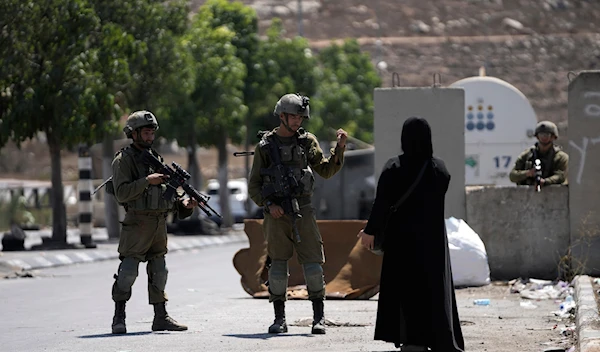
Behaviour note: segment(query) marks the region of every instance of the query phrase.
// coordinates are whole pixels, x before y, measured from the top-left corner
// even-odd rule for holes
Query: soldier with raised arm
[[[342,168],[347,135],[343,129],[337,129],[337,145],[331,149],[331,155],[326,159],[316,137],[300,127],[303,121],[310,118],[309,109],[309,98],[298,94],[285,94],[277,103],[273,112],[279,118],[279,126],[272,130],[263,134],[259,144],[255,148],[253,163],[249,180],[249,195],[256,204],[263,207],[265,215],[263,225],[264,233],[267,244],[267,253],[272,262],[269,271],[269,301],[274,304],[275,320],[268,330],[270,334],[288,332],[285,317],[285,305],[288,281],[288,261],[296,250],[298,260],[303,268],[309,299],[312,303],[313,311],[312,334],[325,334],[324,313],[325,285],[322,266],[325,260],[321,236],[318,229],[311,200],[314,189],[314,178],[313,171],[325,178],[330,178]]]

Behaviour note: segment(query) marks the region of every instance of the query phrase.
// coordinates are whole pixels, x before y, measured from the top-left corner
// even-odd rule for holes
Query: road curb
[[[114,249],[87,249],[63,251],[55,253],[51,251],[42,252],[38,255],[19,258],[5,259],[0,258],[0,273],[14,272],[48,268],[53,267],[92,262],[114,259],[118,258],[118,252],[116,251],[117,243]],[[170,237],[168,241],[168,248],[170,253],[183,250],[195,249],[232,243],[237,243],[246,242],[248,239],[245,233],[241,232],[236,232],[218,236],[195,236],[194,238],[176,237],[177,238]]]
[[[575,277],[575,297],[577,306],[576,321],[576,329],[578,338],[579,352],[600,352],[600,335],[599,324],[600,318],[592,284],[590,276],[585,275]]]

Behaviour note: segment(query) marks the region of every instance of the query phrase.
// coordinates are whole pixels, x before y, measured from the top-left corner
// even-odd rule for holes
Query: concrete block
[[[467,223],[480,237],[486,246],[491,279],[512,279],[518,277],[525,277],[545,279],[556,279],[561,259],[567,252],[569,247],[569,211],[567,207],[569,188],[562,186],[545,187],[542,192],[535,192],[533,187],[521,186],[523,187],[469,187],[467,191]]]
[[[465,218],[465,177],[464,100],[464,89],[459,88],[426,87],[422,88],[396,87],[394,88],[376,88],[374,94],[375,112],[374,116],[375,162],[374,175],[378,178],[385,163],[388,159],[401,153],[401,136],[402,126],[405,120],[412,116],[419,116],[424,118],[431,124],[434,155],[443,159],[452,178],[446,197],[446,217]]]
[[[582,267],[582,271],[591,275],[600,275],[600,258],[597,254],[600,249],[600,199],[598,195],[600,188],[597,176],[600,172],[600,71],[582,71],[570,82],[568,90],[569,144],[568,152],[569,156],[569,180],[570,194],[569,199],[571,240],[574,256]]]

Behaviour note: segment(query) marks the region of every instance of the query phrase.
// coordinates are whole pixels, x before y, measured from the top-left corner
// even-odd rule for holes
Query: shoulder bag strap
[[[424,164],[419,173],[417,177],[406,192],[403,195],[396,203],[395,205],[390,208],[390,209],[392,213],[396,211],[400,206],[408,197],[420,181],[430,160],[427,160]]]

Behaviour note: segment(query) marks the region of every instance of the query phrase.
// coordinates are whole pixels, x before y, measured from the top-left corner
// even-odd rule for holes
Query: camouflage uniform
[[[120,263],[112,290],[112,297],[116,304],[115,318],[113,320],[113,333],[125,333],[125,302],[130,299],[132,287],[138,275],[139,262],[148,262],[147,266],[149,303],[155,306],[155,317],[152,330],[184,330],[188,328],[178,324],[166,314],[165,303],[168,299],[165,290],[168,273],[165,260],[167,249],[167,238],[166,221],[169,212],[176,212],[179,218],[189,217],[194,210],[184,207],[179,198],[164,199],[163,194],[167,188],[166,184],[151,185],[146,176],[159,171],[142,161],[142,150],[133,144],[116,153],[112,163],[112,184],[108,190],[114,194],[118,202],[125,207],[126,213],[122,226],[118,248]],[[126,129],[127,136],[131,136],[131,131],[143,127],[158,126],[154,117],[151,113],[143,111],[131,114]],[[144,124],[144,120],[138,117],[152,115],[153,122]],[[150,152],[163,162],[163,158],[150,148]]]
[[[542,168],[542,179],[544,179],[544,185],[559,184],[567,184],[568,156],[559,145],[553,144],[551,148],[544,153],[541,152],[538,143],[524,151],[519,155],[509,176],[510,180],[518,185],[535,185],[535,177],[528,177],[527,172],[534,167],[534,163],[536,158],[540,159]],[[541,132],[547,132],[552,134],[558,138],[558,131],[555,124],[547,121],[543,121],[537,124],[535,136]]]
[[[277,135],[278,127],[263,135],[260,143],[256,146],[251,173],[249,179],[249,196],[259,206],[265,206],[265,216],[263,224],[264,233],[267,244],[267,253],[272,262],[269,272],[269,284],[270,300],[275,306],[276,323],[270,327],[269,332],[287,332],[284,313],[288,279],[288,261],[292,256],[295,248],[299,262],[303,267],[309,298],[313,303],[315,318],[313,322],[313,333],[324,333],[324,328],[315,330],[314,325],[323,322],[323,302],[325,295],[325,285],[322,267],[324,260],[323,243],[318,228],[311,199],[314,189],[314,181],[313,170],[322,177],[330,178],[342,168],[344,148],[331,148],[331,157],[325,158],[316,137],[300,128],[293,137],[284,137]],[[261,193],[266,186],[275,181],[271,177],[261,175],[261,169],[266,169],[273,163],[265,145],[267,143],[275,143],[279,146],[281,162],[293,170],[294,177],[302,187],[296,196],[302,217],[295,221],[301,241],[297,242],[292,230],[292,221],[288,215],[276,219],[269,214],[268,206],[272,204],[280,205],[280,200],[276,197],[265,199]],[[298,95],[288,94],[281,98],[275,110],[277,116],[279,111],[284,112],[296,113],[295,106],[300,103]],[[307,106],[306,111],[299,114],[309,119]],[[286,104],[294,108],[286,111]]]

